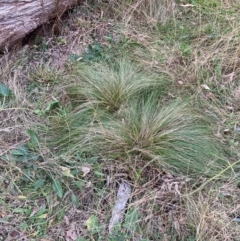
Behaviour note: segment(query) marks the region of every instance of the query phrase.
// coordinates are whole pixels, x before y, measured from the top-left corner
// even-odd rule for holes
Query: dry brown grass
[[[196,197],[188,197],[185,199],[186,203],[186,221],[189,227],[194,228],[196,232],[195,240],[203,241],[204,240],[209,240],[213,241],[218,240],[239,240],[238,222],[236,220],[239,212],[238,191],[236,188],[236,183],[230,181],[227,183],[217,186],[212,185],[208,191],[199,193]]]
[[[28,139],[27,134],[27,129],[29,129],[35,124],[41,124],[42,120],[33,113],[33,109],[31,104],[27,97],[26,88],[27,83],[26,78],[26,73],[23,69],[26,61],[25,57],[20,53],[16,58],[12,56],[6,54],[5,59],[1,59],[1,76],[3,83],[7,85],[12,92],[13,96],[8,98],[4,106],[1,106],[0,113],[0,119],[2,120],[0,126],[1,140],[3,149],[2,154],[7,152],[12,149],[20,145],[25,143]]]

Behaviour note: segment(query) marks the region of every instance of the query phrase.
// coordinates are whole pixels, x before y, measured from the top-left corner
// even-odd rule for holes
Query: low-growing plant
[[[214,172],[221,170],[223,157],[217,143],[212,136],[210,129],[207,126],[208,124],[201,115],[194,113],[189,106],[183,102],[178,100],[163,107],[158,101],[158,95],[154,94],[150,94],[150,96],[132,101],[126,109],[121,113],[121,119],[111,118],[92,130],[92,140],[90,141],[92,149],[104,156],[112,155],[117,156],[135,156],[139,155],[146,160],[154,160],[164,168],[176,170],[182,173],[189,174],[194,173],[210,175]]]
[[[0,82],[0,109],[4,108],[6,103],[7,98],[11,96],[12,96],[12,92],[11,91],[7,86]]]
[[[103,158],[132,159],[138,155],[147,162],[152,161],[163,168],[186,174],[213,175],[220,171],[225,162],[219,142],[213,138],[213,134],[208,126],[209,122],[201,115],[197,113],[188,105],[182,100],[178,100],[163,106],[159,100],[159,95],[162,96],[157,92],[148,92],[138,98],[132,99],[119,111],[117,115],[113,115],[100,110],[89,109],[87,112],[85,108],[75,113],[70,114],[66,123],[62,123],[59,134],[58,141],[54,143],[63,150],[67,151],[69,156],[76,155],[80,151],[87,153],[91,156],[100,156]]]
[[[88,51],[85,53],[84,53],[82,57],[83,61],[89,62],[90,61],[97,61],[103,59],[103,52],[104,48],[97,42],[93,42],[95,43],[91,45],[91,43],[88,47]]]
[[[129,60],[125,58],[117,60],[115,64],[109,65],[102,63],[91,66],[82,64],[79,67],[77,71],[77,80],[75,84],[67,87],[67,92],[74,102],[79,104],[86,103],[96,108],[100,108],[111,113],[119,111],[119,110],[126,102],[144,92],[155,89],[163,90],[166,83],[166,76],[163,76],[150,73],[140,67]]]
[[[30,73],[31,80],[34,82],[40,83],[42,84],[46,84],[50,85],[55,83],[59,79],[61,75],[60,74],[56,69],[45,66],[41,66],[39,67]]]

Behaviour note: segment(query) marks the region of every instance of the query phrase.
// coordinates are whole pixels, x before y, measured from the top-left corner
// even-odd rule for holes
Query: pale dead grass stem
[[[207,193],[203,192],[198,195],[198,197],[185,199],[186,205],[186,219],[189,226],[195,230],[195,240],[201,241],[208,240],[214,241],[221,240],[228,241],[232,240],[236,240],[236,235],[238,235],[238,230],[237,223],[232,221],[232,219],[230,216],[231,212],[226,206],[226,205],[221,202],[219,198],[219,192],[214,190],[210,188]]]
[[[137,25],[140,23],[146,23],[150,26],[154,26],[158,23],[164,24],[175,15],[176,9],[176,4],[174,0],[165,0],[161,1],[157,0],[131,0],[127,2],[123,1],[119,2],[119,1],[114,0],[108,2],[106,6],[103,1],[99,1],[101,5],[101,9],[106,15],[110,11],[117,19],[121,19],[122,22],[127,25],[130,23],[133,23]]]

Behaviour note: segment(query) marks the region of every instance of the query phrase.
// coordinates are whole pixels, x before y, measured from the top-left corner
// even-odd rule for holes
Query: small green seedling
[[[0,82],[0,96],[4,97],[3,98],[2,102],[1,103],[1,107],[2,109],[5,105],[7,97],[8,97],[12,96],[12,92],[11,91],[7,86]]]

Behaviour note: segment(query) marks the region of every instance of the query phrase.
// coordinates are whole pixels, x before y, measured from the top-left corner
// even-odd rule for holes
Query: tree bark
[[[81,1],[77,0],[0,0],[0,48],[7,47],[15,43],[29,33],[35,29],[39,26],[45,23],[50,19],[61,16],[63,12],[72,6]]]

